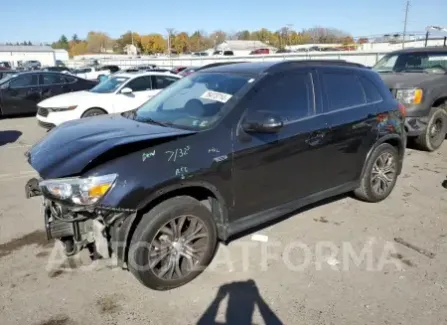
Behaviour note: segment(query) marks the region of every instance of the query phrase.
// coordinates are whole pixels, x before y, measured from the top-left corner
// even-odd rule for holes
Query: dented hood
[[[105,116],[81,119],[64,123],[51,131],[30,149],[26,154],[29,163],[39,174],[44,179],[65,177],[79,174],[96,158],[114,148],[123,146],[123,155],[126,151],[125,145],[139,142],[148,147],[152,144],[150,140],[192,134],[196,132],[134,121],[118,115]]]

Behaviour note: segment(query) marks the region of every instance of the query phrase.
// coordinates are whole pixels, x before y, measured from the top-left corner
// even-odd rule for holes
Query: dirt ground
[[[253,324],[411,324],[438,325],[447,323],[446,273],[447,269],[447,191],[440,186],[447,173],[447,143],[435,154],[408,149],[403,172],[392,195],[380,204],[362,203],[348,196],[334,199],[300,211],[295,215],[234,240],[227,246],[221,246],[210,268],[190,284],[172,291],[158,292],[145,288],[128,272],[115,268],[106,260],[91,264],[85,252],[69,261],[60,256],[59,246],[46,241],[40,207],[41,198],[25,199],[24,183],[34,175],[22,154],[46,132],[38,127],[34,116],[0,120],[0,324],[4,325],[157,324],[236,324],[240,325]]]

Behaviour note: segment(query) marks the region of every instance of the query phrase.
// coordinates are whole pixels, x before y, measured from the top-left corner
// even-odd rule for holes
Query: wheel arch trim
[[[398,141],[399,163],[397,174],[399,175],[401,172],[403,164],[403,159],[405,154],[406,140],[402,140],[402,139],[399,135],[395,134],[389,134],[383,136],[379,138],[376,142],[370,149],[364,161],[363,168],[362,166],[361,178],[363,178],[366,168],[368,162],[376,148],[385,143],[389,143],[389,141]]]
[[[164,201],[164,199],[159,202],[157,202],[165,196],[168,199],[177,195],[170,195],[179,191],[197,188],[201,188],[207,190],[214,195],[219,204],[216,207],[214,202],[211,202],[211,206],[213,210],[213,218],[216,224],[219,239],[226,240],[228,224],[228,208],[224,197],[217,187],[208,182],[202,181],[190,181],[186,182],[183,182],[158,189],[154,192],[138,205],[137,212],[130,215],[123,221],[118,231],[117,238],[120,243],[118,248],[117,255],[119,266],[121,266],[125,263],[127,263],[130,243],[136,228],[141,220],[143,213],[146,209],[151,208]],[[219,208],[219,211],[214,211],[214,208]]]

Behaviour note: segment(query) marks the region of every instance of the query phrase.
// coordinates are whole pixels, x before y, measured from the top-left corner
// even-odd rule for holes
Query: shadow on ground
[[[234,282],[220,286],[215,298],[201,317],[197,323],[197,325],[231,325],[235,324],[240,325],[249,325],[256,324],[252,322],[253,315],[256,307],[266,325],[281,325],[283,323],[270,308],[261,296],[255,282],[253,280]],[[227,303],[227,308],[225,312],[225,322],[217,322],[216,319],[220,305],[225,298],[228,298]]]
[[[22,134],[22,132],[14,130],[8,130],[4,131],[0,131],[0,147],[9,143],[13,143],[17,141]]]

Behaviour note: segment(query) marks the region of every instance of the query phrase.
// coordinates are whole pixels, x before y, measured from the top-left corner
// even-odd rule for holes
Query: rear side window
[[[324,85],[328,104],[328,111],[332,111],[366,104],[365,94],[361,83],[359,79],[355,74],[336,72],[322,72],[322,81]]]
[[[42,77],[42,84],[44,85],[48,85],[63,84],[64,82],[63,76],[55,74],[43,74]]]
[[[167,76],[152,76],[153,80],[153,89],[163,89],[167,87],[173,83],[178,80],[178,78]]]
[[[306,73],[301,73],[292,72],[273,76],[271,79],[264,83],[250,101],[249,105],[248,114],[260,111],[268,112],[279,116],[287,122],[301,119],[311,115],[313,111],[313,89],[310,74]]]
[[[382,101],[383,99],[376,85],[366,77],[361,77],[360,80],[365,92],[366,100],[369,103],[376,103]]]
[[[149,76],[142,76],[144,77],[139,77],[132,80],[128,83],[125,87],[131,88],[133,92],[143,91],[150,90],[151,88],[151,81]]]

